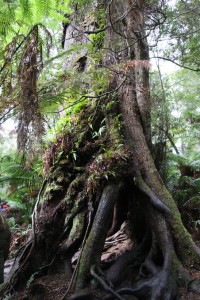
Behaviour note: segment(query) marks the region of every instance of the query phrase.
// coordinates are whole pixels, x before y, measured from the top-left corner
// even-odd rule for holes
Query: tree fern
[[[0,183],[1,185],[8,184],[12,184],[20,187],[25,186],[29,189],[36,189],[40,186],[42,178],[31,168],[27,168],[23,167],[21,163],[12,159],[12,157],[8,156],[3,158],[2,158],[1,162],[0,177]]]
[[[32,20],[33,13],[32,12],[32,8],[31,1],[29,0],[19,0],[19,3],[18,14],[21,10],[21,14],[25,19],[25,20],[29,19],[27,20]]]

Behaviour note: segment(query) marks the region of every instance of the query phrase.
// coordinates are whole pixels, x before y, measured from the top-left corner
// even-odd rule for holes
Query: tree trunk
[[[199,265],[199,259],[200,251],[195,245],[182,223],[180,215],[174,201],[165,186],[154,163],[151,153],[151,127],[149,87],[149,60],[148,47],[145,29],[145,23],[148,11],[147,1],[115,1],[104,1],[105,20],[108,25],[104,38],[104,54],[102,60],[105,68],[114,69],[110,82],[110,90],[101,98],[101,106],[97,100],[96,106],[89,105],[85,107],[80,118],[78,128],[74,128],[74,132],[67,132],[58,141],[54,149],[48,149],[54,156],[55,164],[50,168],[50,159],[48,163],[49,175],[41,191],[33,216],[33,232],[32,237],[21,255],[19,262],[19,267],[10,280],[15,290],[23,286],[30,275],[40,269],[41,273],[54,266],[62,259],[65,263],[66,278],[71,279],[65,299],[72,292],[88,288],[97,287],[106,291],[103,299],[123,299],[121,295],[133,295],[141,299],[175,299],[178,286],[188,283],[192,278],[184,271],[183,266]],[[111,217],[115,207],[120,200],[128,203],[128,210],[126,214],[127,231],[130,238],[134,239],[135,247],[117,259],[110,268],[106,267],[103,275],[101,268],[101,256],[107,234],[112,223]],[[91,128],[99,129],[105,119],[106,131],[103,136],[93,137]],[[74,272],[71,262],[73,255],[79,250],[80,254]],[[76,150],[77,160],[73,160],[72,151],[77,140],[81,142]],[[138,271],[138,276],[133,280],[132,270]],[[72,299],[84,299],[83,295],[77,294]],[[90,116],[92,125],[88,126],[87,121]],[[57,159],[57,155],[62,149],[62,155]],[[39,203],[42,194],[44,202]]]

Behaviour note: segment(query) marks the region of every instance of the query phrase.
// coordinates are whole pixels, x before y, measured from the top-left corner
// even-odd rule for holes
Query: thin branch
[[[147,34],[141,37],[137,37],[137,40],[134,40],[134,42],[123,48],[117,51],[116,51],[111,48],[106,47],[102,47],[102,50],[108,50],[115,54],[118,54],[124,51],[129,48],[135,44],[140,40],[146,39],[150,34],[151,30],[147,33]],[[136,32],[135,33],[136,35]]]
[[[45,178],[42,184],[42,186],[39,191],[36,203],[33,211],[32,218],[32,224],[34,239],[35,241],[35,230],[36,224],[35,226],[37,217],[39,203],[41,198],[41,195],[44,189],[47,182],[47,179]]]
[[[115,24],[120,21],[124,19],[132,9],[133,7],[133,6],[132,4],[129,10],[128,10],[121,16],[117,19],[113,21],[108,25],[101,29],[95,30],[90,30],[82,31],[82,33],[87,34],[97,34],[105,31],[109,28],[113,26],[113,24]],[[71,26],[75,29],[81,31],[79,28],[77,28],[71,24],[69,25]],[[110,7],[111,2],[109,5]]]
[[[125,299],[121,297],[112,287],[108,286],[108,285],[104,279],[100,276],[99,276],[95,270],[96,269],[96,265],[92,265],[90,269],[90,272],[91,274],[104,289],[104,290],[108,292],[116,298],[120,300],[124,300]]]
[[[177,155],[180,155],[179,151],[174,142],[172,138],[170,133],[163,129],[162,129],[165,135],[168,139],[171,144],[171,145],[174,149]]]
[[[88,98],[91,99],[98,99],[111,94],[118,90],[124,83],[127,78],[127,75],[126,77],[116,88],[111,91],[106,92],[97,96],[93,96],[85,95],[82,96],[72,104],[67,106],[68,107],[65,107],[60,110],[52,112],[47,112],[50,113],[59,113],[67,109],[72,107],[77,104],[83,101]]]
[[[191,8],[184,2],[181,0],[181,1],[186,7],[186,11],[179,14],[175,14],[177,15],[171,20],[177,20],[177,18],[181,17],[179,16],[187,15],[191,12],[194,13],[199,16],[199,13],[197,12],[199,8],[199,4],[195,7]]]
[[[17,105],[16,103],[13,107],[9,108],[7,112],[2,115],[2,117],[0,117],[0,125],[4,123],[8,118],[5,120],[4,119],[9,113],[19,105],[19,102]]]
[[[83,31],[84,34],[96,34],[106,31],[110,26],[111,25],[107,25],[107,26],[101,29],[88,31]],[[76,28],[73,26],[76,30],[78,28]]]
[[[111,10],[111,6],[113,1],[111,0],[109,4],[109,18],[111,27],[115,33],[126,39],[133,39],[133,37],[128,37],[116,30],[114,26],[114,22],[112,22],[112,19],[111,14],[112,16]],[[123,20],[128,14],[132,9],[133,8],[133,4],[130,9],[129,9],[121,20]]]
[[[171,62],[176,65],[180,67],[191,71],[200,72],[200,69],[194,69],[180,64],[171,59],[163,57],[158,56],[154,56],[150,58],[156,58]]]
[[[11,61],[13,57],[20,48],[22,45],[27,39],[32,32],[33,30],[33,28],[32,28],[19,44],[16,48],[11,55],[11,57],[5,61],[3,66],[1,67],[0,72],[1,74],[2,72],[10,61]]]

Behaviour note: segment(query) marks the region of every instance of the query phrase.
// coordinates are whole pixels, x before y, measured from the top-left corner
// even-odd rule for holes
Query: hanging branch
[[[34,28],[34,26],[23,39],[16,48],[13,48],[13,47],[16,43],[16,36],[13,40],[8,46],[8,49],[11,48],[11,50],[7,55],[6,59],[3,65],[0,70],[0,73],[4,72],[3,71],[11,61],[14,56],[21,47],[27,40],[32,33],[32,32]],[[1,83],[0,85],[1,87]]]
[[[39,107],[37,91],[37,84],[38,70],[37,65],[38,57],[40,54],[38,50],[38,25],[34,26],[25,46],[18,71],[20,90],[20,115],[18,129],[18,149],[20,150],[31,149],[35,143],[40,139],[44,131],[41,114]]]

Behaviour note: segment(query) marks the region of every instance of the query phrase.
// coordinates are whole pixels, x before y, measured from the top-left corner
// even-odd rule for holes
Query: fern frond
[[[188,160],[184,157],[171,152],[166,156],[168,156],[168,160],[175,163],[179,165],[186,164],[187,164]]]
[[[12,31],[11,21],[13,17],[13,13],[8,13],[10,12],[3,8],[1,8],[0,15],[0,35],[5,36],[11,31]]]
[[[22,186],[24,185],[31,189],[39,187],[41,183],[42,179],[37,173],[32,170],[34,169],[27,169],[23,168],[21,164],[14,161],[13,162],[12,158],[9,156],[2,158],[0,173],[0,183],[4,185],[9,184],[11,184],[17,186]]]
[[[37,15],[41,17],[45,17],[49,15],[52,5],[52,1],[48,0],[35,0],[34,3],[35,1],[34,5],[35,3],[36,11]]]
[[[191,161],[189,164],[189,165],[194,171],[199,172],[200,172],[200,160],[193,160],[195,161]]]
[[[31,1],[27,0],[19,0],[20,7],[19,5],[19,7],[21,11],[22,16],[26,19],[32,20],[33,13],[32,8]]]

